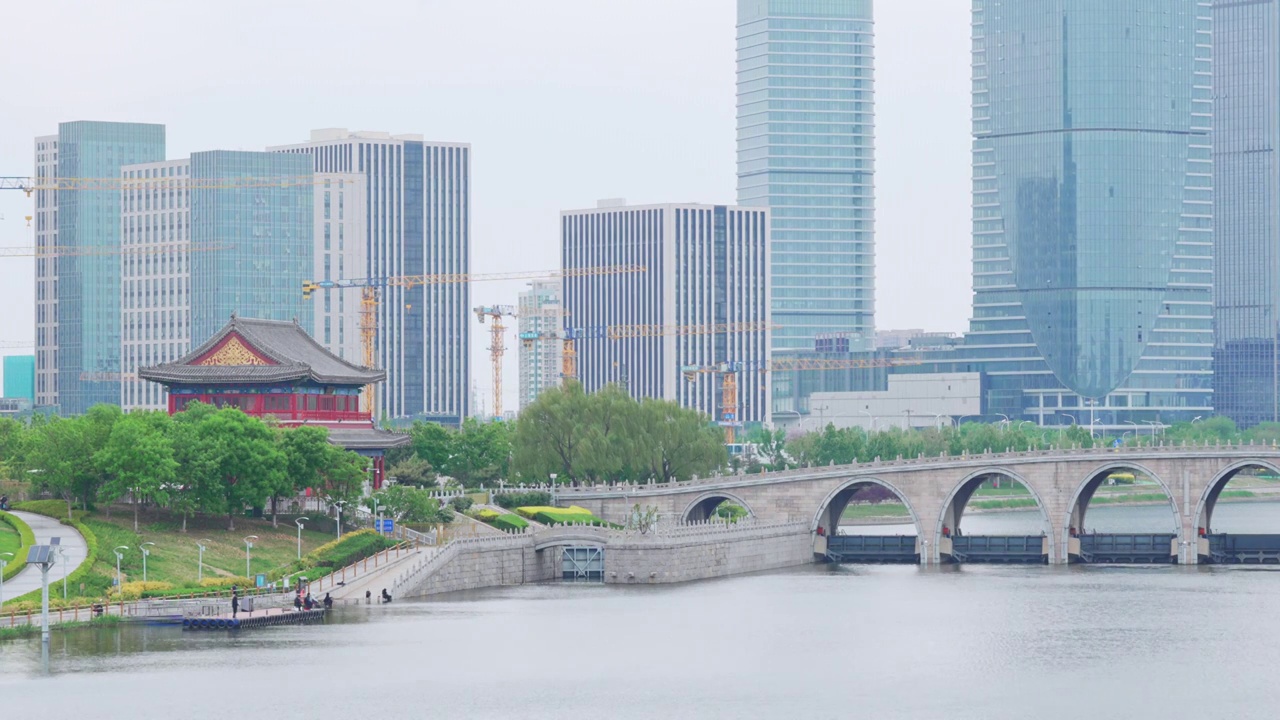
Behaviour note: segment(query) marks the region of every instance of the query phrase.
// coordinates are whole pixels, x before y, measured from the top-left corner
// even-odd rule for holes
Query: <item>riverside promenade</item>
[[[37,544],[48,545],[53,537],[60,538],[60,552],[64,553],[65,561],[61,558],[49,571],[50,596],[60,596],[60,586],[55,588],[55,584],[74,571],[87,559],[88,548],[85,540],[76,529],[47,516],[21,511],[8,511],[14,516],[26,523],[32,530]],[[28,566],[11,579],[4,582],[0,601],[7,601],[41,588],[41,573],[38,567]]]

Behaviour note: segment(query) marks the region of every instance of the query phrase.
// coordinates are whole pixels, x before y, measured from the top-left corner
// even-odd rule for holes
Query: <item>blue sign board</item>
[[[381,533],[391,533],[394,529],[394,523],[393,519],[385,518],[387,519],[378,519],[376,522],[376,530]]]

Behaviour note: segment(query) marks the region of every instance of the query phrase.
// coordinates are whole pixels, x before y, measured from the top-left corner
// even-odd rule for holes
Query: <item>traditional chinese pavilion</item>
[[[373,459],[373,487],[382,487],[384,475],[384,450],[409,443],[409,436],[377,430],[367,409],[360,407],[362,388],[385,380],[385,373],[351,364],[326,350],[295,322],[242,318],[232,315],[230,322],[205,343],[177,361],[139,369],[140,378],[163,384],[169,389],[169,414],[181,411],[190,403],[197,401],[219,407],[237,407],[249,415],[274,418],[283,426],[313,425],[328,428],[331,443]]]

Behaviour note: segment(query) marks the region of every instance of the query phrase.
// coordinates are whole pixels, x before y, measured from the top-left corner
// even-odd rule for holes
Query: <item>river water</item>
[[[233,634],[184,632],[171,627],[119,627],[56,633],[46,672],[35,639],[0,643],[0,717],[7,718],[289,718],[832,718],[978,720],[1276,718],[1280,695],[1279,571],[1236,568],[814,566],[800,570],[665,587],[612,587],[562,584],[499,589],[419,602],[342,609],[324,626],[270,628]],[[1232,505],[1254,519],[1270,514],[1272,532],[1280,532],[1280,504]],[[1089,517],[1136,521],[1150,508],[1098,508]],[[966,530],[977,535],[979,518],[1009,524],[1012,514],[967,517]]]

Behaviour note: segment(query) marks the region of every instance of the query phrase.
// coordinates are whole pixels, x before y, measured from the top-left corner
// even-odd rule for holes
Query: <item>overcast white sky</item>
[[[161,0],[6,2],[0,32],[0,175],[32,174],[32,139],[71,119],[165,123],[170,159],[209,149],[252,149],[307,140],[311,128],[337,127],[423,134],[428,138],[473,144],[473,271],[482,273],[557,267],[558,211],[593,206],[598,198],[625,197],[631,202],[735,202],[735,2],[731,0],[371,0],[226,0],[212,4]],[[877,327],[964,331],[971,302],[969,208],[969,4],[963,0],[921,0],[909,3],[880,0],[876,6],[877,238]],[[28,259],[0,259],[0,341],[33,339],[32,262]],[[21,192],[0,192],[0,247],[33,244],[24,220],[32,205]],[[473,285],[473,304],[513,304],[521,283]],[[477,324],[473,353],[474,376],[486,406],[491,402],[485,336]],[[515,407],[516,352],[507,351],[506,404]]]

